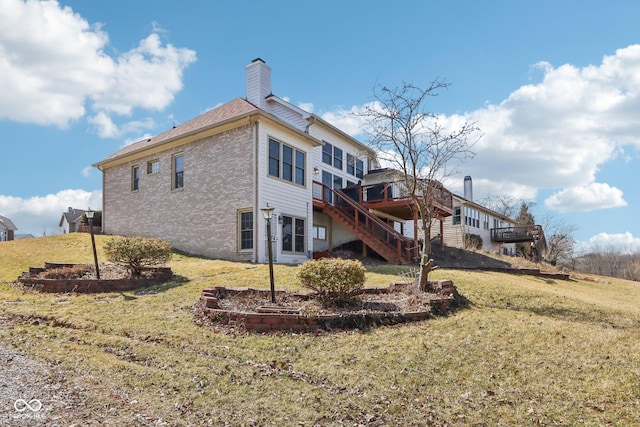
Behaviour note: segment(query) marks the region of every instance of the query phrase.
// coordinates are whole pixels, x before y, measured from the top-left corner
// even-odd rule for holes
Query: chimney
[[[468,200],[469,201],[473,202],[473,195],[472,180],[471,176],[465,176],[464,181],[464,198]]]
[[[271,94],[271,68],[260,58],[256,58],[250,64],[246,66],[246,100],[260,108],[264,108],[266,104],[264,99]]]

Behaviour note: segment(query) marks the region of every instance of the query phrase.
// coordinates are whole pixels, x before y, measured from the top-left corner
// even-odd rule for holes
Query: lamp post
[[[276,303],[273,267],[272,238],[271,240],[271,220],[273,216],[274,208],[268,206],[268,203],[266,208],[261,208],[262,214],[266,222],[267,233],[268,243],[268,256],[269,264],[270,282],[271,298],[271,302],[275,304]]]
[[[85,214],[87,218],[89,223],[91,239],[95,266],[97,279],[100,280],[100,276],[99,267],[96,248],[95,241],[93,226],[94,210],[93,212],[90,208]]]

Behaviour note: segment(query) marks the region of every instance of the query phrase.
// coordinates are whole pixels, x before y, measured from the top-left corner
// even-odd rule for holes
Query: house
[[[59,226],[61,229],[62,234],[77,232],[80,225],[82,221],[85,210],[69,207],[68,210],[62,213],[61,218],[59,222]]]
[[[15,236],[15,231],[18,229],[10,219],[1,215],[0,216],[0,242],[5,241],[9,241],[14,240]]]
[[[107,234],[158,237],[167,241],[177,250],[209,257],[241,261],[266,262],[268,258],[268,243],[271,238],[274,262],[297,263],[313,258],[314,254],[330,252],[346,243],[359,242],[363,252],[373,251],[388,261],[396,263],[411,260],[418,255],[416,225],[418,215],[412,201],[394,179],[394,172],[380,168],[373,150],[324,120],[274,95],[271,89],[271,68],[258,57],[246,66],[246,98],[237,98],[167,131],[125,147],[93,165],[103,172],[103,194],[102,231]],[[447,218],[454,215],[452,194],[437,182],[429,199],[441,228]],[[263,208],[274,208],[274,214],[270,222],[271,236],[267,236],[267,224],[261,213]],[[401,231],[406,223],[413,223],[413,236],[408,236]]]

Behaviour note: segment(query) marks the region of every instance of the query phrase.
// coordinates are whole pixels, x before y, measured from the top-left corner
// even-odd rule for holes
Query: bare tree
[[[574,254],[576,242],[573,235],[577,229],[576,226],[567,223],[563,220],[557,218],[552,212],[547,212],[542,216],[541,224],[545,233],[547,242],[547,251],[545,257],[548,261],[554,264],[556,263],[569,264],[574,257]]]
[[[499,194],[497,195],[490,195],[483,199],[481,204],[491,210],[499,214],[509,218],[514,218],[517,213],[522,200],[507,194]]]
[[[456,172],[459,163],[474,156],[471,149],[480,136],[475,122],[464,122],[451,129],[449,123],[443,124],[440,116],[427,110],[425,105],[428,98],[437,96],[439,91],[448,88],[449,84],[443,81],[435,80],[425,89],[406,83],[392,89],[382,86],[375,86],[374,91],[375,102],[367,106],[357,115],[366,119],[367,123],[365,130],[369,135],[371,146],[377,150],[381,163],[389,165],[399,171],[408,194],[418,211],[422,229],[422,240],[419,283],[422,290],[428,290],[428,276],[433,262],[429,262],[428,255],[431,251],[429,234],[434,215],[432,202],[439,197],[443,189],[441,181]]]

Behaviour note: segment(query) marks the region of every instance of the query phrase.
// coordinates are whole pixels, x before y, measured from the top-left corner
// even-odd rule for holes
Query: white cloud
[[[94,168],[92,166],[88,166],[84,168],[83,168],[81,172],[84,177],[90,177],[92,172]]]
[[[627,204],[623,197],[622,191],[605,183],[592,183],[583,187],[574,187],[566,188],[554,194],[545,200],[545,205],[547,208],[561,212],[588,211],[626,206]]]
[[[541,81],[523,86],[511,93],[508,98],[496,105],[490,103],[475,111],[442,117],[440,122],[452,130],[465,121],[476,122],[484,137],[472,148],[476,156],[462,165],[456,178],[461,183],[465,174],[477,178],[477,189],[486,194],[509,194],[515,197],[529,199],[535,198],[540,189],[557,191],[547,202],[548,207],[566,211],[599,209],[627,205],[620,190],[608,184],[596,182],[596,176],[602,165],[623,155],[626,147],[640,148],[640,102],[640,45],[631,45],[603,58],[599,65],[590,65],[582,68],[567,64],[555,67],[545,61],[534,65],[542,74]],[[352,114],[360,111],[364,106],[355,106],[350,109],[341,108],[321,115],[324,119],[353,135],[362,135],[364,123]]]
[[[157,32],[142,40],[137,47],[114,58],[104,52],[110,40],[99,24],[91,25],[69,7],[60,5],[55,1],[39,1],[1,0],[0,17],[0,117],[21,122],[64,127],[85,116],[88,103],[95,112],[91,121],[98,126],[100,136],[107,137],[117,135],[117,128],[107,120],[107,114],[129,115],[134,108],[159,110],[167,106],[182,87],[182,71],[197,58],[194,51],[169,45],[163,46]]]
[[[50,235],[59,233],[58,225],[63,212],[70,207],[81,209],[91,208],[96,209],[101,209],[102,203],[102,193],[98,190],[90,192],[78,189],[70,189],[43,196],[35,196],[27,199],[16,197],[0,195],[0,211],[2,215],[11,219],[18,229],[17,234],[32,234],[37,237],[45,234]]]
[[[94,126],[98,134],[102,138],[113,138],[119,136],[119,131],[117,127],[109,116],[105,112],[100,111],[95,115],[87,118],[88,123]]]
[[[580,243],[580,252],[605,252],[628,253],[636,253],[640,252],[640,237],[635,237],[629,232],[614,234],[600,233],[592,237],[586,242]]]
[[[362,117],[358,115],[368,106],[376,106],[372,103],[361,106],[354,106],[349,109],[340,108],[335,111],[326,112],[319,115],[320,117],[348,134],[354,136],[362,134],[366,126],[366,120]]]

